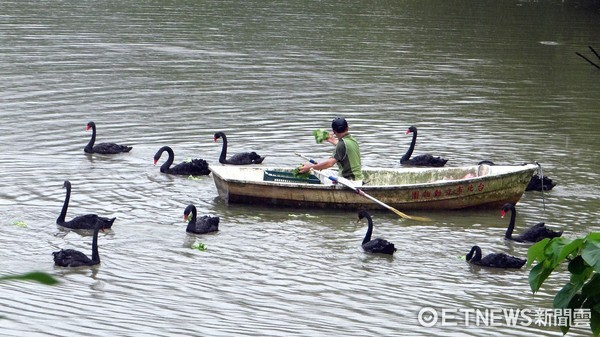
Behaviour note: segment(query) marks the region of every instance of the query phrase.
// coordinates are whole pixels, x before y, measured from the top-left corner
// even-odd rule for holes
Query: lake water
[[[406,212],[433,218],[430,224],[403,220],[384,210],[372,212],[376,234],[394,242],[399,251],[391,258],[367,255],[359,248],[367,225],[355,222],[357,212],[228,205],[219,199],[211,175],[192,179],[161,174],[151,158],[162,145],[173,147],[176,162],[200,157],[217,166],[221,143],[212,142],[215,130],[227,132],[231,153],[252,150],[266,156],[265,165],[298,166],[301,162],[294,152],[302,152],[318,160],[328,157],[332,147],[315,144],[311,130],[329,127],[332,117],[345,115],[360,146],[365,167],[396,167],[411,138],[403,132],[412,124],[420,129],[415,154],[428,152],[449,159],[447,166],[470,165],[484,159],[513,164],[537,161],[558,185],[550,192],[526,192],[518,206],[517,231],[542,220],[572,239],[600,229],[599,148],[600,71],[575,54],[579,52],[599,64],[588,45],[600,50],[600,10],[569,1],[156,1],[18,1],[2,1],[0,17],[0,252],[0,276],[39,270],[55,275],[62,283],[54,287],[27,282],[0,283],[0,334],[4,336],[230,336],[241,335],[280,336],[562,336],[559,328],[530,323],[490,326],[457,319],[427,327],[417,321],[423,307],[435,310],[550,309],[553,296],[569,278],[566,269],[552,276],[534,297],[527,282],[529,270],[501,271],[470,267],[462,258],[475,243],[483,247],[484,253],[503,252],[525,257],[528,246],[502,240],[509,219],[500,219],[500,209],[444,212]],[[63,230],[54,224],[63,204],[63,180],[71,180],[74,189],[67,218],[86,213],[117,217],[114,227],[99,235],[101,265],[71,270],[54,266],[51,253],[64,247],[90,252],[91,233]],[[199,236],[186,234],[182,211],[192,202],[202,214],[221,216],[219,233]],[[133,145],[131,153],[111,156],[83,154],[91,133],[84,130],[91,119],[98,125],[98,141]],[[568,336],[588,336],[588,328],[573,329]],[[191,248],[203,242],[206,252]]]

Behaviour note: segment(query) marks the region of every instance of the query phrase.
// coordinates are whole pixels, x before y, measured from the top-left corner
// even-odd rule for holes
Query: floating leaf
[[[195,249],[199,250],[200,251],[206,251],[207,249],[206,245],[202,243],[198,243],[197,245],[193,245],[192,248]]]
[[[323,129],[317,129],[312,132],[314,136],[317,143],[321,143],[325,140],[329,138],[329,132]]]
[[[197,181],[203,180],[200,178],[196,177],[192,175],[188,176],[189,181],[190,180]]]
[[[463,256],[459,256],[457,257],[458,259],[466,261],[466,255],[461,255]]]
[[[27,227],[27,224],[23,221],[17,220],[19,221],[13,221],[13,223],[12,224],[19,227]]]
[[[9,280],[26,280],[35,281],[44,284],[49,285],[53,285],[59,283],[59,281],[49,274],[42,272],[31,272],[29,273],[0,277],[0,281]]]

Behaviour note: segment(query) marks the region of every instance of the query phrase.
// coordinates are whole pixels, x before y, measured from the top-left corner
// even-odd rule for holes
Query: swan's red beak
[[[214,142],[218,141],[217,140],[216,136],[215,138],[214,136]]]
[[[90,126],[88,125],[86,125],[86,130],[87,132],[90,128]]]
[[[501,213],[501,218],[504,218],[505,214],[506,216],[506,211],[502,210]]]
[[[407,134],[411,133],[410,129],[407,129],[405,133]]]
[[[158,160],[155,159],[154,161],[154,165],[156,165]]]
[[[188,221],[188,218],[189,214],[184,214],[184,221]]]

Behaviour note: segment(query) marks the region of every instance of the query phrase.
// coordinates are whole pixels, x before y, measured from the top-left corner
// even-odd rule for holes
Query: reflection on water
[[[152,155],[165,144],[173,148],[177,161],[199,157],[216,166],[222,145],[213,141],[214,131],[227,132],[232,153],[251,150],[267,156],[265,164],[294,166],[301,163],[293,152],[302,152],[316,159],[326,158],[333,148],[315,144],[311,131],[327,127],[334,116],[344,115],[360,145],[365,167],[397,167],[411,140],[404,132],[412,124],[420,129],[414,154],[431,153],[449,159],[447,166],[473,165],[482,160],[516,164],[539,161],[558,186],[545,193],[527,192],[521,200],[515,233],[542,220],[571,239],[600,228],[598,194],[597,89],[600,73],[574,53],[598,44],[599,12],[560,2],[343,2],[179,2],[109,3],[8,1],[0,22],[0,107],[0,223],[2,234],[0,269],[4,275],[42,269],[60,278],[61,284],[53,287],[19,282],[2,283],[0,297],[3,335],[121,335],[125,334],[170,335],[446,335],[558,335],[558,328],[533,326],[423,327],[416,318],[421,308],[550,308],[554,294],[566,280],[566,275],[556,274],[534,298],[527,283],[528,270],[500,271],[470,267],[462,258],[475,243],[486,251],[525,256],[528,246],[502,240],[508,221],[500,218],[500,210],[424,212],[435,221],[425,224],[402,219],[384,210],[372,212],[376,235],[391,240],[399,249],[393,258],[366,255],[359,247],[367,225],[357,224],[355,212],[228,205],[218,198],[211,175],[196,179],[160,174]],[[99,235],[100,266],[69,271],[53,266],[51,252],[65,247],[91,252],[90,234],[61,229],[54,225],[65,197],[62,182],[68,178],[74,186],[68,217],[88,213],[118,217],[112,230]],[[192,202],[202,214],[221,216],[220,232],[209,235],[187,235],[182,211]],[[98,126],[98,141],[132,145],[131,153],[108,156],[82,152],[90,137],[84,126],[92,119]],[[575,330],[572,336],[587,335],[587,329]],[[191,248],[202,242],[206,251]]]

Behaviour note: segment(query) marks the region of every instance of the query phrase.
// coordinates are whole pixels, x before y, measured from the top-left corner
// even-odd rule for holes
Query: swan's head
[[[189,214],[194,214],[196,210],[194,205],[192,204],[191,204],[187,206],[184,211],[184,221],[186,222],[188,222],[192,219],[188,217],[191,215]]]
[[[415,126],[411,126],[406,130],[406,134],[412,133],[412,132],[416,133],[417,132],[417,128]]]
[[[370,214],[365,210],[360,210],[358,213],[358,217],[357,222],[360,222],[363,218],[368,217],[370,217]]]
[[[171,148],[168,146],[163,146],[157,151],[153,158],[154,160],[154,165],[156,165],[161,156],[163,152],[167,151],[169,154],[173,152]]]
[[[95,127],[95,123],[92,121],[91,121],[87,123],[86,127],[86,131],[87,131],[91,128]]]
[[[69,189],[71,188],[71,184],[69,180],[65,180],[63,186],[63,188],[67,188]]]
[[[466,256],[465,259],[470,262],[472,259],[474,254],[478,249],[479,251],[481,250],[479,246],[476,245],[472,247],[469,252]]]
[[[224,139],[225,135],[223,132],[216,132],[214,135],[214,141],[216,142],[219,138],[223,137]]]
[[[501,211],[501,218],[504,218],[508,211],[514,209],[514,205],[510,203],[506,203],[502,208]]]

